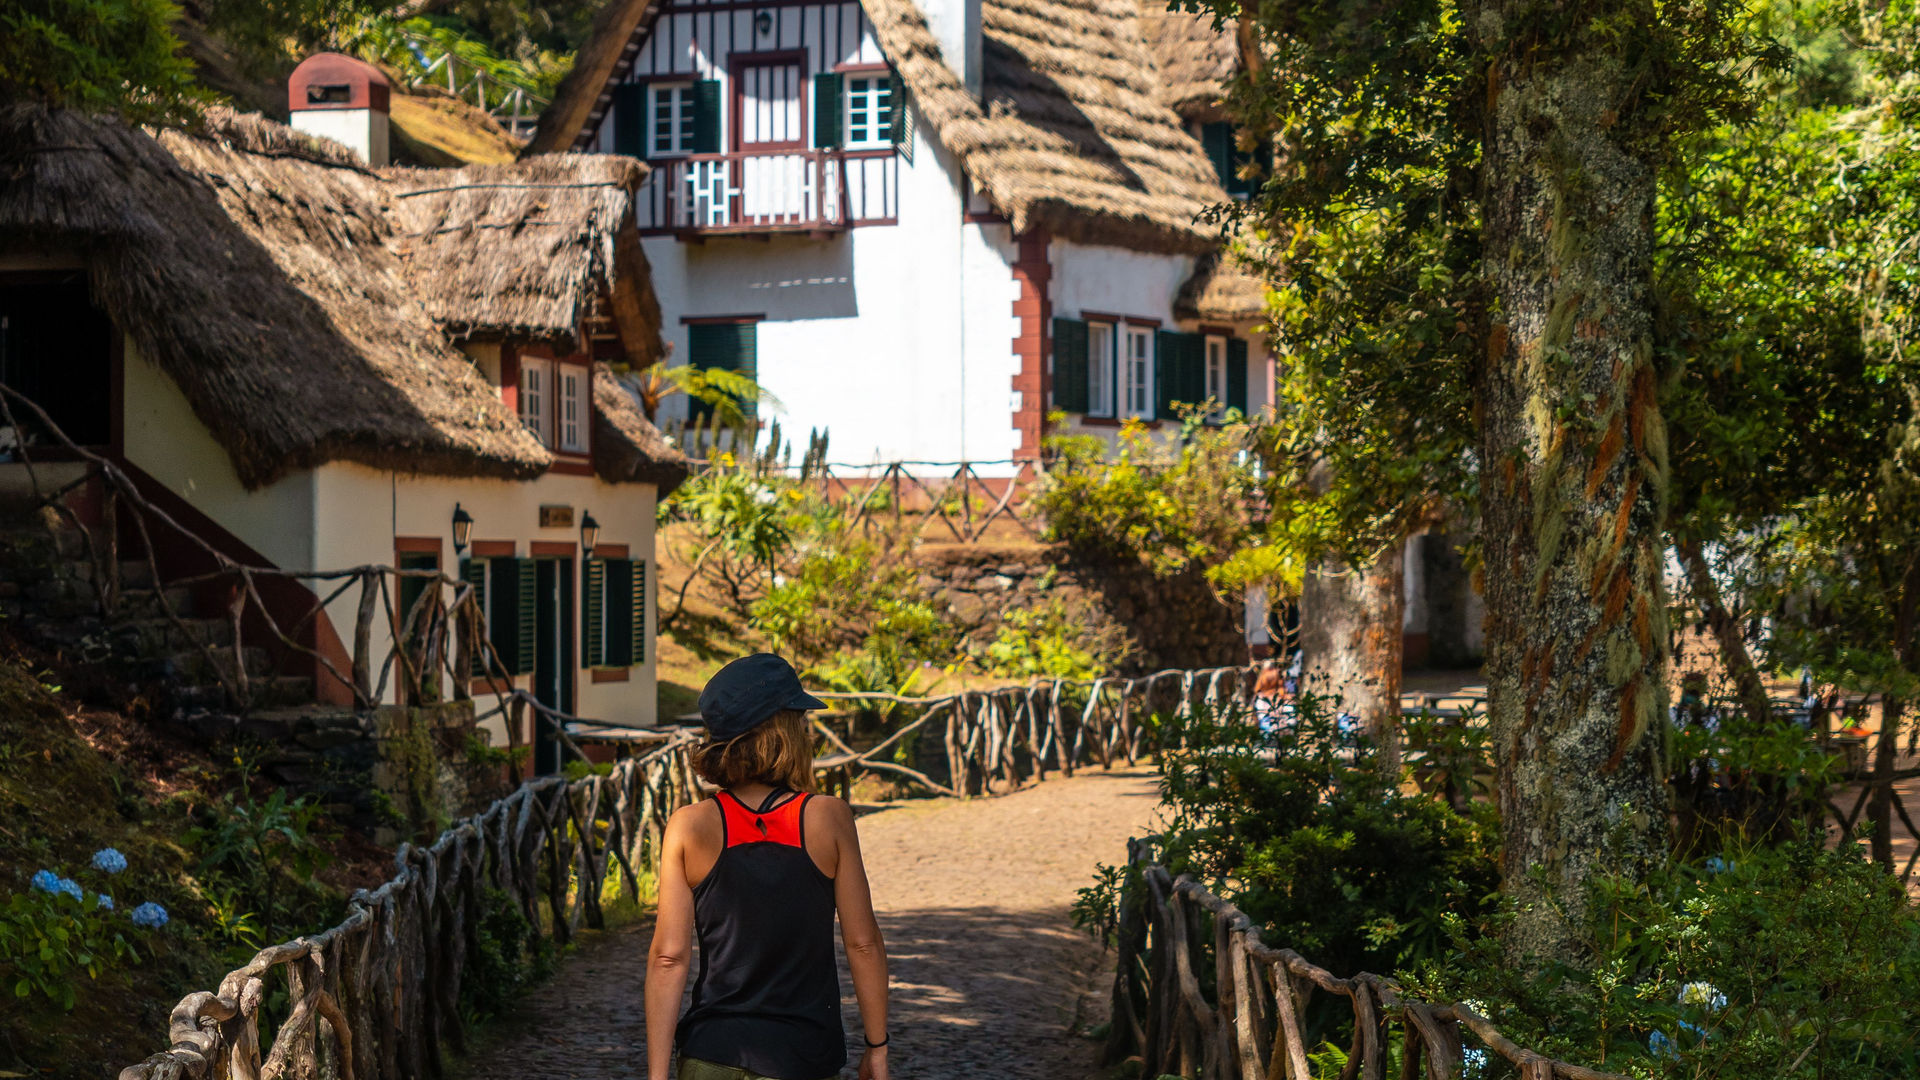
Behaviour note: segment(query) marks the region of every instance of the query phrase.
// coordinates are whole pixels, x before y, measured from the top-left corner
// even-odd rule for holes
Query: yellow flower
[[[735,465],[735,459],[731,452],[723,452],[720,456],[720,463],[726,467],[731,467]]]
[[[789,488],[784,492],[784,496],[788,501],[797,503],[804,497],[798,488]]]

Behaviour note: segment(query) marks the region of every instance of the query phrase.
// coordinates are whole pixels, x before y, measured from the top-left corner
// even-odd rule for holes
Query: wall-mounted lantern
[[[591,557],[596,546],[601,525],[593,518],[590,511],[584,511],[581,528],[582,544],[585,557]]]
[[[453,546],[456,558],[469,546],[474,520],[462,507],[457,503],[452,519]]]

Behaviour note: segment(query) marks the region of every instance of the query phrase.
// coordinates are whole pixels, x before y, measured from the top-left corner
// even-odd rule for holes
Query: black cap
[[[698,701],[701,715],[712,739],[730,739],[746,733],[782,710],[813,710],[826,708],[826,704],[805,691],[795,670],[789,662],[776,654],[760,653],[734,660],[726,665],[708,681]]]

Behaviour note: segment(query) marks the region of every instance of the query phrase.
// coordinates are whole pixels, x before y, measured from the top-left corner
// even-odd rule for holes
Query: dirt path
[[[1096,1076],[1095,1044],[1080,1035],[1106,1017],[1107,961],[1093,941],[1071,927],[1067,912],[1077,889],[1090,882],[1096,864],[1122,858],[1126,838],[1148,829],[1157,803],[1150,769],[1060,778],[999,799],[915,801],[862,817],[860,826],[875,898],[892,961],[893,1061],[895,1080],[1083,1080]],[[604,1080],[644,1078],[644,1018],[641,1001],[649,926],[634,926],[588,937],[520,1016],[513,1032],[479,1052],[460,1074],[467,1080]],[[857,1012],[843,971],[848,1029],[857,1045]]]

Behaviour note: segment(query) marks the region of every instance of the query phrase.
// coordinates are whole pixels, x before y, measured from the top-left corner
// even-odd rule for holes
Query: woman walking
[[[804,690],[793,667],[776,655],[757,654],[731,662],[710,680],[698,701],[709,738],[694,752],[694,769],[720,790],[714,798],[681,809],[668,821],[659,873],[657,918],[645,989],[649,1080],[672,1080],[671,1059],[677,1042],[680,1080],[827,1080],[838,1075],[847,1058],[831,932],[837,910],[867,1047],[859,1065],[860,1080],[887,1080],[887,959],[874,912],[851,808],[838,798],[813,794],[813,736],[805,711],[826,706]],[[701,945],[691,1004],[683,1018],[679,1013],[696,933]]]

